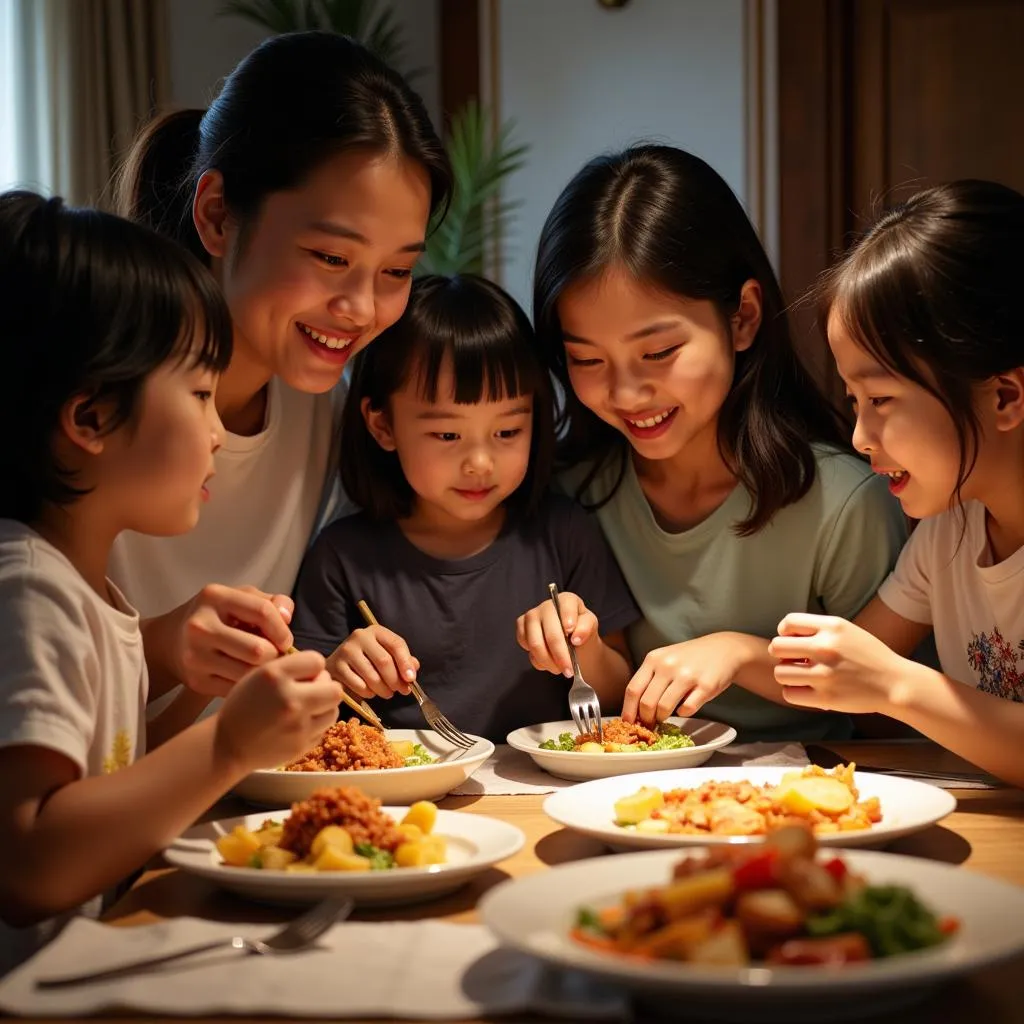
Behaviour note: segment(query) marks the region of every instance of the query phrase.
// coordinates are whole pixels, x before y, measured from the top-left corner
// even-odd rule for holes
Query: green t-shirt
[[[659,525],[643,493],[631,461],[616,495],[597,511],[598,519],[644,616],[626,632],[637,666],[650,650],[720,631],[736,631],[771,638],[784,615],[795,610],[854,617],[873,596],[892,568],[907,535],[900,504],[888,494],[887,481],[854,456],[824,447],[815,447],[818,474],[804,498],[779,511],[766,527],[750,537],[739,537],[732,527],[750,513],[750,495],[740,484],[706,520],[682,532],[668,532]],[[850,735],[851,719],[841,714],[812,712],[774,703],[734,685],[702,708],[701,715],[733,725],[743,741],[835,739]],[[617,470],[606,467],[582,496],[588,504],[607,494]],[[561,484],[572,494],[584,472],[576,469],[563,477]]]

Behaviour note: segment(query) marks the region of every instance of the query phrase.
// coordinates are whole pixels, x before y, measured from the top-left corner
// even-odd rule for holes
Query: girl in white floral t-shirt
[[[1024,197],[1008,187],[985,181],[961,181],[923,191],[885,215],[826,278],[822,290],[829,343],[856,410],[855,447],[868,456],[908,515],[921,520],[889,578],[854,623],[830,617],[791,613],[782,622],[770,652],[781,660],[774,674],[795,706],[884,713],[905,723],[1006,781],[1024,786],[1024,474],[1024,327],[1019,298],[1024,272]],[[909,660],[909,653],[933,630],[943,673]]]

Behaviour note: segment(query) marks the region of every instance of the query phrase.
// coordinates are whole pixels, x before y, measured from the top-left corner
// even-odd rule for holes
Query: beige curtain
[[[18,108],[25,114],[18,132],[23,171],[19,176],[25,183],[78,204],[103,204],[114,169],[139,126],[168,101],[169,75],[167,14],[165,0],[12,0],[20,5],[21,67],[18,74],[22,99]]]

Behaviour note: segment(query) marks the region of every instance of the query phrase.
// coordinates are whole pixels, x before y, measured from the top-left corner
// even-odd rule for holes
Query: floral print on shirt
[[[1015,645],[1005,639],[997,627],[990,633],[973,634],[967,648],[968,661],[979,678],[978,689],[1005,699],[1024,703],[1024,640],[1018,641]]]

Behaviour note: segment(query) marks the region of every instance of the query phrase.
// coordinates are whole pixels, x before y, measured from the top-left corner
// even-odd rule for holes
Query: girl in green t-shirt
[[[540,351],[565,392],[560,455],[573,494],[596,511],[644,616],[628,633],[638,668],[627,687],[622,717],[651,723],[673,714],[692,715],[709,702],[703,713],[736,726],[743,738],[817,738],[850,733],[848,718],[792,708],[773,677],[767,641],[781,616],[793,608],[855,615],[890,569],[906,534],[901,515],[885,486],[848,448],[846,425],[801,364],[792,344],[779,285],[752,225],[726,182],[705,162],[676,148],[647,145],[590,161],[566,186],[543,227],[536,268],[534,317]]]

